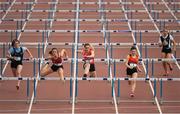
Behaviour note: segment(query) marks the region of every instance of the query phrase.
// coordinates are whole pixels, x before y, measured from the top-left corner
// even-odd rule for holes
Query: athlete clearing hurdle
[[[52,62],[51,68],[49,65],[51,63],[47,62],[41,70],[40,75],[43,77],[54,72],[57,72],[60,77],[60,79],[64,82],[65,82],[64,77],[63,69],[64,71],[63,62],[63,57],[64,55],[65,59],[68,59],[67,51],[64,49],[63,49],[59,52],[60,51],[56,48],[52,48],[50,52],[49,50],[49,57],[45,59],[53,61]]]
[[[159,39],[159,46],[162,47],[161,54],[162,52],[162,58],[172,58],[172,51],[176,51],[176,44],[174,39],[166,29],[164,29],[161,33],[161,35]],[[169,74],[168,69],[168,65],[171,72],[173,69],[172,64],[170,62],[164,61],[163,62],[163,66],[165,73],[163,76],[168,76]],[[173,44],[173,49],[172,46],[172,42]]]
[[[26,51],[29,55],[30,59],[33,59],[33,57],[31,53],[27,48],[28,47],[21,47],[20,45],[20,41],[16,39],[15,38],[12,42],[11,46],[13,46],[9,49],[7,57],[11,62],[11,66],[12,72],[14,77],[21,77],[21,73],[23,68],[23,61],[22,63],[23,59],[24,53]],[[16,86],[16,89],[19,90],[20,84],[20,80],[18,80],[18,82]]]
[[[93,46],[88,43],[85,43],[82,50],[78,50],[78,52],[82,54],[83,58],[83,62],[84,62],[83,66],[84,72],[83,77],[87,77],[89,73],[90,77],[96,77],[95,63],[94,60],[95,54],[95,50]]]
[[[130,53],[127,57],[126,63],[125,63],[127,67],[126,72],[127,72],[127,76],[130,78],[136,78],[138,77],[138,73],[137,73],[138,71],[141,72],[143,71],[139,68],[138,64],[139,56],[137,55],[137,51],[136,47],[132,46],[130,50]],[[134,94],[136,86],[136,80],[131,80],[130,82],[129,80],[129,84],[131,87],[131,91],[130,96],[133,97],[134,97]]]

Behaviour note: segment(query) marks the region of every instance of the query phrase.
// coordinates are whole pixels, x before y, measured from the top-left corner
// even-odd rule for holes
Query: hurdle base
[[[87,99],[89,100],[85,99],[79,99],[77,100],[76,98],[76,102],[79,103],[111,103],[112,105],[113,101],[111,100],[91,100]]]
[[[180,103],[180,99],[179,101],[171,100],[161,100],[159,101],[161,106],[162,105],[165,103]]]
[[[135,100],[131,99],[133,100],[117,100],[117,104],[124,103],[153,103],[154,105],[154,100]]]
[[[27,102],[27,100],[23,99],[21,100],[13,99],[11,100],[0,100],[0,102]]]
[[[30,100],[28,96],[26,103],[26,104],[30,104]]]
[[[51,99],[48,100],[44,99],[37,99],[33,101],[33,103],[42,102],[65,102],[69,103],[71,101],[69,100],[63,100]]]

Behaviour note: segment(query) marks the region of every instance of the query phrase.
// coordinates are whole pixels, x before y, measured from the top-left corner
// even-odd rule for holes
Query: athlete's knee
[[[45,75],[45,71],[43,70],[40,71],[40,76],[44,77]]]
[[[16,76],[21,76],[21,72],[16,72]]]

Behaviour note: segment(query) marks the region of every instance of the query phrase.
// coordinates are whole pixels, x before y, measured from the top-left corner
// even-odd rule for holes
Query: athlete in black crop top
[[[30,51],[25,47],[20,47],[20,41],[16,39],[12,41],[12,47],[9,49],[7,57],[11,62],[11,66],[12,72],[15,78],[16,77],[21,77],[21,73],[23,66],[23,58],[24,52],[27,52],[29,55],[31,60],[33,57]],[[18,91],[20,85],[20,81],[19,79],[17,86],[16,87]]]
[[[159,46],[162,47],[162,51],[161,49],[162,54],[162,58],[172,58],[172,51],[175,51],[176,49],[176,44],[174,39],[167,30],[163,30],[159,39]],[[170,62],[165,62],[164,60],[163,65],[163,67],[165,72],[164,76],[168,76],[169,72],[168,71],[168,67],[169,65],[169,69],[172,71],[173,70],[172,66]]]

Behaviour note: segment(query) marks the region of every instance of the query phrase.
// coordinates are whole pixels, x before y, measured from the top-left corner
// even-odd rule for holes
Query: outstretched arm
[[[163,46],[160,38],[159,39],[158,43],[159,47],[162,47]]]
[[[140,72],[142,72],[142,71],[139,66],[138,64],[137,66],[137,70]]]
[[[34,58],[33,57],[29,49],[26,49],[26,51],[29,55],[30,59]]]
[[[13,58],[10,53],[10,51],[8,51],[8,54],[6,56],[7,59],[13,59]]]
[[[64,56],[64,57],[68,58],[67,51],[64,49],[62,49],[60,53],[60,56]]]
[[[91,55],[85,57],[91,58],[94,58],[95,54],[94,50],[91,50]]]
[[[77,53],[82,53],[82,50],[77,50]]]
[[[176,44],[175,40],[172,40],[173,46],[173,50],[176,51]]]
[[[93,58],[94,58],[95,54],[95,50],[93,46],[90,44],[89,43],[91,50],[92,48],[91,53],[92,54],[86,57]]]

